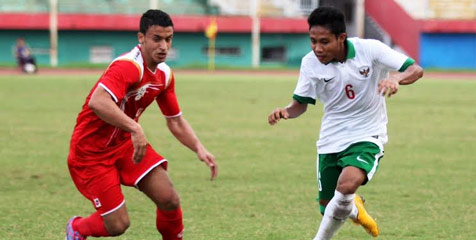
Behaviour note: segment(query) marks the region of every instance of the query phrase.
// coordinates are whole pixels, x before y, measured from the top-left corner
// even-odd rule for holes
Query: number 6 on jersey
[[[347,84],[345,87],[346,96],[350,99],[354,99],[355,97],[355,93],[352,89],[353,86],[351,84]]]

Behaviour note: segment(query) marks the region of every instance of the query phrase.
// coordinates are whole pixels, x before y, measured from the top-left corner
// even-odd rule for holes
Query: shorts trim
[[[134,186],[137,187],[137,185],[142,178],[144,178],[151,170],[165,162],[167,162],[167,160],[165,159],[163,159],[157,163],[153,165],[148,169],[135,181]]]
[[[380,147],[380,152],[374,156],[375,158],[375,160],[373,166],[371,170],[367,175],[368,182],[369,181],[370,181],[373,176],[375,173],[377,169],[379,163],[379,159],[382,157],[383,157],[384,154],[381,148]]]
[[[125,204],[125,198],[119,205],[111,210],[108,211],[99,215],[104,216],[105,216],[115,211],[121,207]]]

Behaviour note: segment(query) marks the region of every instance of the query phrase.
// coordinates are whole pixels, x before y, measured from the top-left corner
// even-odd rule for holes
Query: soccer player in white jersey
[[[366,211],[361,197],[355,194],[359,186],[366,184],[373,176],[378,168],[379,160],[383,157],[384,147],[387,141],[387,118],[385,102],[385,96],[389,97],[397,93],[400,85],[412,84],[423,75],[423,70],[413,59],[393,50],[379,41],[355,38],[347,38],[344,15],[340,10],[330,7],[321,7],[314,10],[308,18],[309,29],[312,51],[305,55],[302,60],[299,79],[293,96],[293,100],[287,107],[274,109],[268,118],[269,124],[274,125],[281,119],[296,118],[306,111],[308,104],[315,104],[316,98],[324,104],[324,115],[322,120],[319,139],[317,143],[318,153],[318,179],[320,211],[324,215],[314,240],[331,239],[347,218],[363,226],[368,233],[375,237],[379,235],[378,225]],[[389,75],[389,71],[399,71],[399,73]]]

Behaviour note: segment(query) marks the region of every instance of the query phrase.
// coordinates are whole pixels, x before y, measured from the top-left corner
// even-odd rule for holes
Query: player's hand
[[[284,108],[276,108],[276,109],[272,111],[272,112],[268,117],[268,121],[270,125],[274,125],[275,124],[282,118],[287,120],[289,118],[289,114],[287,110]]]
[[[399,81],[395,77],[391,76],[387,78],[378,83],[378,93],[383,96],[388,95],[389,98],[393,95],[397,93],[399,88]]]
[[[133,156],[133,162],[137,164],[140,163],[145,155],[147,147],[147,140],[141,126],[138,123],[138,127],[136,131],[131,132],[131,138],[134,149]]]
[[[203,161],[209,167],[211,171],[211,179],[209,180],[213,181],[214,179],[218,174],[218,168],[217,164],[215,160],[215,156],[209,152],[205,149],[200,149],[197,151],[197,155],[199,159],[199,160]]]

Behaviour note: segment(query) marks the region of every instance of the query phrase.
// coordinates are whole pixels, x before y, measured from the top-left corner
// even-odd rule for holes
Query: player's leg
[[[346,168],[352,167],[360,169],[365,175],[365,179],[362,185],[364,185],[369,181],[370,181],[377,170],[379,165],[379,161],[383,156],[383,146],[380,146],[372,142],[359,142],[350,146],[343,157],[340,160],[338,164]],[[364,206],[364,202],[360,195],[355,195],[354,204],[352,211],[349,217],[353,222],[363,226],[368,233],[375,237],[379,235],[379,231],[378,226],[374,219],[369,215]],[[346,180],[344,178],[342,188],[344,192],[347,187],[345,185]]]
[[[343,169],[338,179],[335,194],[327,207],[317,235],[315,239],[330,239],[337,230],[349,216],[356,216],[363,221],[359,222],[366,230],[374,236],[378,236],[378,227],[376,223],[367,213],[358,200],[354,205],[355,193],[359,186],[366,183],[371,177],[375,171],[378,164],[380,149],[376,144],[368,142],[360,142],[350,146],[342,152],[338,153],[338,163]]]
[[[164,240],[182,239],[183,224],[182,219],[182,211],[180,205],[180,200],[178,194],[174,188],[170,179],[166,171],[163,167],[159,166],[150,171],[138,184],[138,188],[148,196],[157,206],[157,210],[156,226],[158,230],[162,235]]]
[[[69,166],[69,168],[73,181],[80,192],[91,201],[96,209],[96,212],[85,218],[77,217],[71,218],[67,225],[67,239],[84,239],[89,236],[100,237],[121,235],[129,227],[129,220],[124,198],[120,186],[118,173],[114,166],[107,167],[101,166],[84,167],[80,168]]]
[[[337,154],[319,154],[318,159],[317,167],[318,189],[319,190],[318,197],[319,205],[321,214],[323,215],[326,207],[334,195],[335,190],[338,178],[343,168],[337,165]]]
[[[135,186],[144,193],[154,202],[157,207],[156,212],[157,212],[156,225],[157,229],[165,240],[172,240],[182,239],[183,226],[182,217],[182,211],[180,205],[180,200],[177,192],[173,187],[172,182],[167,173],[167,161],[153,150],[149,145],[146,153],[140,164],[134,164],[131,157],[125,158],[120,162],[120,167],[121,181],[124,185]]]
[[[117,236],[123,234],[129,226],[129,220],[127,210],[125,204],[116,209],[115,211],[103,216],[101,212],[97,211],[89,216],[85,218],[79,217],[73,217],[68,223],[67,228],[71,228],[69,231],[75,232],[76,236],[75,240],[80,239],[79,235],[85,239],[85,238],[89,236],[98,237]]]
[[[354,204],[354,194],[360,184],[364,182],[365,178],[365,174],[360,169],[349,166],[350,167],[345,167],[341,173],[337,182],[337,187],[332,198],[326,207],[318,232],[316,235],[315,240],[326,240],[331,238],[344,223],[352,211]]]
[[[347,218],[353,214],[356,215],[358,211],[355,204],[354,205],[355,193],[358,188],[366,179],[365,174],[361,169],[347,165],[342,171],[339,177],[334,196],[328,205],[319,231],[322,231],[322,239],[329,239],[343,224]]]
[[[363,207],[360,197],[357,198],[356,204],[354,204],[355,193],[359,186],[366,183],[374,174],[378,165],[378,161],[381,157],[383,153],[376,144],[368,142],[364,142],[354,144],[342,152],[338,153],[338,166],[342,167],[343,169],[338,179],[334,196],[329,202],[327,206],[317,234],[315,240],[326,239],[330,239],[343,224],[346,219],[350,216],[366,221],[358,222],[370,233],[374,236],[378,236],[378,227],[374,220],[368,215]],[[360,209],[361,214],[358,213]]]
[[[320,211],[323,215],[319,229],[314,239],[316,240],[325,239],[329,239],[335,233],[342,223],[339,221],[330,225],[329,212],[334,210],[331,199],[334,199],[334,196],[337,182],[342,169],[341,167],[337,165],[338,159],[336,154],[319,154],[318,171],[317,170],[318,175],[319,197]],[[329,207],[329,202],[331,204]]]
[[[323,175],[320,178],[320,182],[323,183],[323,189],[318,193],[324,197],[324,199],[320,199],[321,206],[328,202],[324,212],[319,229],[314,240],[326,240],[331,238],[344,223],[351,212],[353,207],[354,194],[349,192],[356,190],[365,179],[365,175],[359,176],[360,171],[354,172],[355,169],[346,167],[340,172],[340,166],[333,166],[338,163],[339,154],[328,154],[326,155],[319,155],[320,159],[319,164],[324,166],[320,168],[319,173]],[[356,180],[360,178],[362,179],[360,183]],[[355,182],[350,181],[350,179],[355,179]],[[328,166],[332,164],[332,169]],[[356,187],[352,191],[351,187]],[[328,200],[330,196],[331,200],[329,202]],[[357,177],[352,175],[357,174]],[[332,194],[331,191],[335,191]]]
[[[18,66],[21,72],[25,72],[25,71],[24,67],[26,63],[24,59],[25,58],[19,57],[18,60]]]

